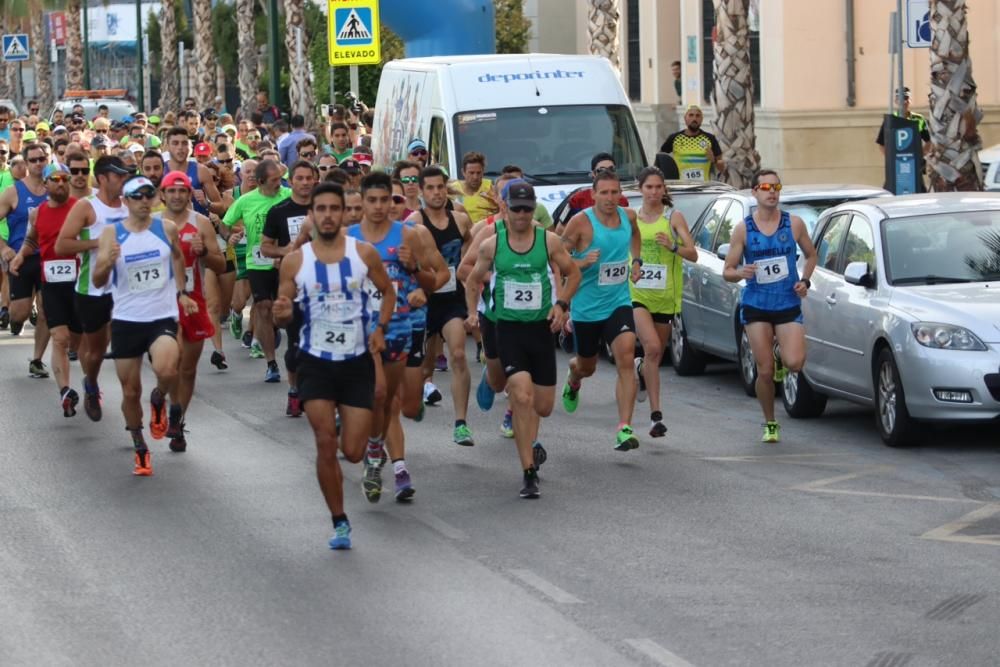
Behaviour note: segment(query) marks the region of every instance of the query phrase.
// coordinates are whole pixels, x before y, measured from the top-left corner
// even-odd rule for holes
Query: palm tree
[[[723,151],[723,158],[727,165],[726,170],[720,177],[738,188],[749,187],[752,177],[760,169],[760,157],[755,146],[753,85],[749,45],[749,31],[748,20],[749,0],[714,0],[717,37],[715,41],[713,66],[715,117],[714,129]]]
[[[14,99],[15,95],[16,75],[16,65],[12,63],[0,62],[0,98],[9,99]],[[17,32],[12,28],[14,23],[5,6],[0,11],[0,32],[7,34],[13,32]]]
[[[258,80],[257,73],[257,50],[254,31],[255,25],[255,0],[236,0],[236,9],[238,44],[239,57],[238,62],[238,77],[240,93],[241,118],[249,118],[256,107],[256,97]]]
[[[175,13],[176,9],[175,0],[162,0],[162,5],[160,18],[161,34],[161,51],[160,55],[161,85],[159,104],[162,113],[180,108],[180,87],[177,43],[178,39],[178,30]]]
[[[309,36],[305,28],[305,14],[302,0],[284,0],[284,5],[286,22],[285,45],[289,56],[290,74],[289,97],[290,107],[293,114],[302,114],[306,121],[306,127],[312,127],[315,117],[312,78],[309,71],[308,51],[309,47]],[[303,58],[297,58],[297,42],[299,33],[301,37]]]
[[[194,36],[196,59],[196,98],[201,109],[213,105],[216,94],[216,59],[213,41],[211,20],[212,16],[211,0],[192,0],[192,5],[194,17]]]
[[[83,42],[81,28],[81,18],[82,0],[66,0],[65,14],[66,18],[66,56],[65,89],[82,89],[84,85],[84,65]]]
[[[929,99],[931,109],[930,128],[932,148],[929,158],[931,169],[931,190],[936,191],[977,191],[983,188],[982,166],[977,155],[983,144],[976,125],[983,117],[977,103],[977,87],[973,78],[969,44],[966,0],[932,0],[930,12],[931,16],[932,42],[930,50],[931,90]]]
[[[616,70],[620,70],[620,48],[618,36],[618,29],[620,18],[618,0],[590,0],[588,14],[588,33],[590,40],[590,54],[606,57]]]
[[[28,5],[29,12],[30,38],[32,46],[32,55],[37,97],[42,111],[46,113],[54,104],[53,89],[49,58],[49,50],[45,45],[45,25],[46,17],[40,0],[29,0]]]

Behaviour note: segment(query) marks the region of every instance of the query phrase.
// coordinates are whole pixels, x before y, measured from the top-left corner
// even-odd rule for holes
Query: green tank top
[[[549,269],[545,230],[534,227],[534,241],[531,248],[525,253],[519,253],[510,248],[507,229],[497,228],[496,251],[494,261],[494,286],[491,304],[498,321],[531,322],[543,321],[547,318],[552,305],[552,287],[548,273]]]
[[[495,272],[491,272],[489,280],[484,286],[480,296],[483,306],[482,315],[491,322],[495,324],[497,317],[492,305],[492,296],[495,277]],[[506,227],[503,219],[498,219],[494,221],[498,245],[499,248],[499,236],[502,230],[505,234]]]
[[[680,240],[675,235],[669,222],[673,209],[668,207],[659,219],[651,223],[638,219],[638,227],[640,232],[642,264],[639,281],[630,284],[631,297],[633,301],[643,304],[653,314],[675,314],[681,312],[683,277],[683,261],[681,257],[656,242],[657,233],[665,233],[675,242],[680,244]]]

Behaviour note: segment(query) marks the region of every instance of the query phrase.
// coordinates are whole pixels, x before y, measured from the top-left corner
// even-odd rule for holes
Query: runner
[[[184,172],[170,172],[161,179],[162,197],[166,207],[163,219],[175,225],[184,262],[185,276],[185,292],[197,305],[197,310],[191,313],[179,308],[180,356],[176,395],[171,395],[172,402],[179,404],[183,412],[180,420],[171,420],[166,436],[170,439],[169,448],[175,452],[185,452],[187,444],[184,434],[187,409],[194,391],[198,362],[201,356],[205,340],[213,336],[215,328],[207,307],[204,288],[205,270],[222,271],[225,267],[225,259],[218,246],[214,229],[209,219],[192,209],[192,184]]]
[[[165,171],[180,171],[186,173],[191,181],[194,191],[194,211],[207,216],[211,211],[212,206],[221,201],[221,197],[209,171],[207,167],[194,160],[189,160],[191,152],[191,143],[188,137],[188,130],[182,127],[175,127],[168,131],[166,142],[169,158],[164,166]],[[197,121],[199,117],[196,111],[193,116]],[[200,199],[206,200],[204,204],[200,203]]]
[[[341,423],[339,447],[347,461],[357,464],[364,456],[366,439],[371,430],[375,387],[375,369],[372,355],[378,356],[385,347],[384,339],[396,301],[394,287],[385,271],[380,254],[368,244],[342,233],[344,197],[342,187],[331,183],[320,183],[310,194],[309,215],[317,231],[315,239],[285,257],[280,270],[279,294],[272,309],[277,326],[289,326],[295,318],[302,322],[302,338],[297,352],[300,397],[315,438],[317,478],[332,518],[334,534],[328,543],[331,549],[351,549],[351,528],[344,509],[342,471],[337,457],[338,435],[335,425],[337,414]],[[381,303],[373,328],[369,326],[368,297],[362,286],[368,281],[386,298]]]
[[[245,342],[244,348],[250,349],[252,341],[245,338],[245,333],[243,329],[243,312],[250,299],[250,291],[249,282],[247,276],[246,237],[241,227],[228,234],[227,243],[232,248],[235,255],[236,269],[236,277],[230,307],[230,331],[235,339]],[[243,161],[241,172],[241,183],[233,188],[233,204],[243,195],[248,194],[257,188],[257,182],[255,176],[258,161],[252,159]],[[251,312],[250,325],[248,333],[253,329],[253,313]],[[223,224],[219,230],[226,236],[227,227]]]
[[[464,323],[468,315],[464,297],[465,287],[456,279],[456,271],[462,259],[462,254],[470,240],[471,222],[467,214],[449,211],[444,207],[448,199],[447,178],[442,170],[432,166],[421,171],[419,181],[424,207],[409,217],[410,222],[421,222],[430,233],[438,250],[448,266],[449,278],[447,283],[428,296],[426,336],[441,336],[445,341],[452,369],[452,396],[455,414],[453,441],[461,446],[474,446],[473,435],[466,421],[471,382],[465,349],[467,334]],[[427,358],[424,362],[425,377],[433,373],[435,359]]]
[[[69,187],[70,185],[69,196],[76,200],[83,199],[95,194],[96,190],[91,187],[90,180],[91,167],[89,158],[81,152],[76,151],[66,154],[64,163],[69,167],[70,178]]]
[[[79,200],[70,211],[55,243],[55,253],[62,255],[77,255],[80,269],[76,284],[76,310],[82,330],[82,340],[79,357],[84,376],[84,411],[92,421],[101,421],[102,411],[98,378],[110,338],[110,324],[113,305],[109,287],[95,283],[94,278],[100,237],[106,227],[115,225],[127,218],[128,210],[121,202],[122,185],[130,174],[122,161],[117,157],[103,156],[94,163],[93,171],[98,193],[86,199]]]
[[[765,418],[763,442],[776,443],[780,441],[780,427],[774,416],[775,382],[783,382],[787,372],[799,372],[805,363],[806,349],[801,303],[811,285],[810,278],[816,266],[817,254],[803,220],[780,209],[780,179],[776,171],[765,169],[753,176],[752,190],[757,203],[756,210],[733,228],[723,276],[729,282],[747,281],[741,296],[741,321],[747,331],[757,368],[756,393]],[[806,261],[800,278],[798,274],[796,245],[801,249]]]
[[[541,418],[549,416],[553,408],[557,378],[555,350],[551,342],[551,335],[561,330],[568,317],[569,303],[580,284],[582,274],[556,235],[534,225],[532,219],[537,201],[533,187],[521,180],[509,186],[506,201],[507,220],[495,228],[496,234],[484,241],[465,291],[469,315],[467,322],[471,328],[478,326],[479,318],[475,307],[480,295],[480,286],[491,270],[495,272],[490,307],[496,319],[498,349],[514,411],[514,431],[523,477],[522,498],[539,498],[538,468],[547,458],[546,450],[536,440]],[[556,268],[565,279],[555,300],[549,275],[550,265]]]
[[[365,457],[363,489],[369,502],[378,502],[381,496],[381,470],[387,459],[384,447],[387,443],[395,477],[395,497],[397,501],[409,501],[415,492],[405,461],[405,444],[402,438],[384,438],[398,404],[395,400],[412,340],[412,329],[409,317],[409,293],[418,285],[431,292],[447,282],[449,274],[439,254],[432,246],[422,243],[417,233],[403,223],[389,219],[392,188],[390,175],[379,172],[366,176],[362,183],[365,217],[361,224],[348,229],[348,235],[374,245],[381,257],[387,273],[396,288],[396,306],[385,335],[385,348],[376,360],[376,386],[373,421]],[[368,284],[370,309],[381,308],[382,296],[378,288]]]
[[[639,188],[643,196],[643,204],[637,214],[638,226],[641,239],[641,264],[639,280],[630,286],[634,319],[637,333],[644,355],[635,359],[639,386],[638,401],[643,402],[648,391],[651,413],[650,437],[664,437],[667,431],[661,410],[660,397],[660,364],[670,336],[673,317],[681,312],[683,280],[683,258],[696,263],[698,256],[685,218],[679,210],[675,210],[668,194],[662,172],[654,166],[641,171],[638,177]]]
[[[617,370],[616,397],[619,412],[615,449],[622,452],[638,448],[639,444],[631,425],[637,387],[634,366],[635,328],[628,282],[637,280],[642,266],[640,237],[634,212],[616,205],[622,193],[619,178],[613,171],[597,170],[594,182],[594,206],[572,217],[562,235],[565,245],[571,250],[582,272],[581,286],[572,303],[572,314],[576,356],[571,359],[568,377],[562,393],[563,406],[570,414],[577,410],[582,379],[594,375],[601,343],[611,346]]]
[[[276,205],[267,213],[261,237],[261,254],[266,257],[275,259],[278,264],[293,250],[292,240],[297,238],[308,214],[313,189],[318,181],[318,170],[312,162],[304,158],[297,161],[290,169],[291,194],[289,198]],[[288,377],[288,391],[286,407],[286,416],[299,417],[303,412],[297,388],[296,377],[297,348],[299,343],[299,321],[294,318],[286,328],[288,342],[284,358]]]
[[[141,396],[141,373],[143,357],[148,355],[157,381],[150,397],[150,432],[154,439],[162,439],[171,425],[176,429],[182,418],[182,406],[174,400],[169,407],[169,424],[167,415],[166,396],[176,396],[180,350],[177,341],[179,308],[187,315],[196,313],[199,305],[185,291],[184,260],[175,225],[150,215],[158,193],[150,180],[135,175],[123,185],[123,195],[129,214],[125,220],[105,228],[101,234],[93,280],[98,285],[110,285],[114,303],[111,324],[112,354],[123,393],[122,412],[135,449],[135,475],[148,476],[153,474],[151,459],[143,434]]]
[[[38,209],[33,223],[19,252],[10,265],[10,273],[16,277],[26,259],[37,250],[41,261],[43,316],[48,324],[52,341],[51,364],[65,418],[75,416],[80,394],[70,387],[70,366],[69,351],[81,332],[74,305],[74,288],[77,271],[76,257],[72,255],[61,256],[56,254],[54,246],[61,227],[76,200],[70,197],[70,176],[68,167],[60,165],[48,165],[43,172],[48,198]]]

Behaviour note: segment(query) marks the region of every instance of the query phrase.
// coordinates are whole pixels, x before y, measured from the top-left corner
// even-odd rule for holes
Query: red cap
[[[211,145],[204,142],[202,142],[195,145],[194,150],[194,156],[213,156],[213,149]]]
[[[159,186],[164,189],[172,187],[183,186],[189,190],[193,189],[191,181],[185,173],[177,171],[171,171],[162,178]]]
[[[372,166],[373,162],[372,156],[365,153],[355,153],[353,157],[359,164],[363,165]]]

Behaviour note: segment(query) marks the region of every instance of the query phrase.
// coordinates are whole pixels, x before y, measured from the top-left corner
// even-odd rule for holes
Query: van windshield
[[[460,159],[466,152],[477,151],[487,156],[487,175],[498,175],[505,165],[516,165],[522,168],[527,176],[542,184],[567,184],[585,182],[591,169],[590,160],[596,153],[609,152],[614,156],[618,173],[623,180],[634,179],[647,164],[629,108],[623,105],[575,105],[569,106],[528,107],[461,112],[455,115],[456,154]]]

